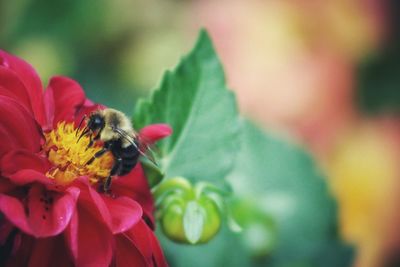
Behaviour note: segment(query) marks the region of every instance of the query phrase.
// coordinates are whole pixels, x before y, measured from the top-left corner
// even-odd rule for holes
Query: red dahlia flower
[[[107,177],[114,159],[111,154],[107,154],[88,165],[84,164],[102,147],[98,145],[87,149],[88,137],[84,137],[76,143],[76,127],[82,116],[102,107],[88,100],[79,84],[67,77],[56,77],[52,78],[46,91],[42,92],[42,86],[37,74],[29,64],[0,50],[0,247],[0,266],[167,266],[159,244],[153,232],[153,202],[150,190],[140,164],[135,167],[128,175],[114,179],[111,188],[112,194],[105,194],[97,191],[97,184]],[[172,129],[165,125],[153,125],[147,127],[140,132],[141,137],[151,143],[170,134]]]

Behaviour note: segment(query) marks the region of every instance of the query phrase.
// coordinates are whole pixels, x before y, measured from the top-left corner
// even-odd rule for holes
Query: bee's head
[[[90,115],[90,116],[87,123],[87,128],[91,130],[93,132],[101,131],[105,126],[105,121],[103,116],[102,116],[98,113],[94,113]]]

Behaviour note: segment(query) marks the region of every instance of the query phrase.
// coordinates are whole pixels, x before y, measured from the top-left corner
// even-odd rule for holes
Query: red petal
[[[143,170],[140,164],[137,164],[135,168],[127,175],[114,180],[112,184],[112,191],[115,195],[120,196],[125,196],[133,199],[139,203],[142,207],[144,213],[153,225],[154,221],[153,215],[154,207],[153,198],[146,178],[145,177]]]
[[[154,232],[151,232],[150,235],[151,243],[153,250],[153,259],[155,262],[156,263],[155,266],[160,267],[168,267],[168,264],[165,257],[160,244]]]
[[[84,105],[85,99],[85,95],[83,90],[79,84],[73,80],[66,77],[56,76],[51,79],[48,87],[45,93],[45,100],[46,110],[48,122],[54,126],[60,121],[73,121],[76,113],[80,106]]]
[[[35,182],[38,182],[47,186],[56,186],[56,183],[51,179],[47,177],[41,172],[35,171],[37,170],[27,169],[22,169],[24,170],[20,170],[13,174],[8,175],[7,178],[8,178],[15,184],[19,185],[23,185]]]
[[[11,97],[0,96],[0,139],[3,143],[0,147],[0,158],[7,152],[17,149],[25,149],[34,152],[40,151],[41,130],[29,112]]]
[[[41,186],[36,184],[32,186],[29,192],[27,207],[24,207],[23,203],[16,198],[1,194],[0,197],[0,210],[11,223],[25,232],[36,237],[44,237],[57,235],[63,231],[68,224],[75,209],[76,200],[79,194],[79,190],[76,188],[71,188],[67,189],[64,195],[54,194],[54,204],[49,204],[47,211],[45,204],[41,199],[45,192]]]
[[[42,127],[44,130],[44,131],[53,129],[53,125],[55,113],[55,109],[54,90],[47,89],[44,94],[44,106],[45,110],[46,122]]]
[[[141,219],[142,215],[142,209],[140,205],[135,201],[130,198],[126,197],[111,198],[111,197],[104,196],[103,199],[108,208],[111,215],[111,229],[114,234],[120,233],[125,231],[134,226]]]
[[[153,144],[154,143],[160,139],[164,138],[172,134],[172,129],[169,125],[165,124],[152,124],[154,125],[149,125],[141,129],[139,134],[141,141],[149,145]]]
[[[12,98],[18,102],[26,108],[29,112],[33,114],[33,108],[32,110],[31,100],[26,88],[15,72],[10,69],[0,66],[0,95],[8,96]]]
[[[142,217],[142,208],[137,202],[130,198],[126,197],[118,197],[112,198],[105,195],[101,195],[88,184],[78,182],[76,183],[81,189],[80,203],[90,210],[103,222],[108,226],[111,232],[115,234],[118,233],[123,232],[135,225]]]
[[[130,267],[132,266],[143,267],[149,266],[148,263],[143,255],[136,247],[131,240],[124,235],[121,234],[116,236],[115,241],[116,239],[115,262],[115,267]]]
[[[3,219],[1,220],[0,221],[0,246],[3,246],[7,240],[7,239],[14,228],[14,226],[7,220]]]
[[[128,231],[123,234],[140,252],[143,255],[148,266],[152,266],[152,248],[149,235],[149,231],[151,231],[144,222],[143,220],[142,220],[132,228]]]
[[[10,182],[10,180],[2,177],[0,177],[0,194],[2,193],[6,193],[14,189],[16,186],[15,184]]]
[[[43,90],[41,82],[37,74],[31,65],[20,59],[5,52],[0,49],[0,65],[4,67],[8,68],[14,71],[22,82],[27,90],[32,106],[35,117],[41,125],[45,122],[45,116],[43,107]]]
[[[0,168],[4,176],[7,176],[16,172],[22,169],[30,169],[35,170],[39,172],[44,173],[49,169],[49,163],[46,158],[26,150],[15,150],[8,153],[1,158],[0,164]]]
[[[35,239],[29,260],[29,267],[55,266],[60,267],[64,267],[73,266],[73,263],[70,258],[62,236],[55,237],[38,239]]]
[[[20,233],[17,233],[13,241],[14,241],[13,248],[12,252],[9,258],[4,260],[6,262],[5,266],[10,267],[14,267],[27,266],[34,242],[34,238],[29,235],[26,235],[19,232]],[[0,259],[0,262],[4,259]]]
[[[84,207],[88,210],[91,210],[92,215],[97,217],[97,220],[107,226],[112,230],[112,221],[111,217],[110,212],[102,198],[99,193],[92,188],[90,184],[85,182],[86,181],[78,180],[74,182],[74,185],[80,188],[81,194],[79,200],[80,206]]]
[[[164,256],[157,240],[153,232],[143,220],[136,224],[133,228],[123,234],[139,249],[139,250],[145,257],[147,262],[149,266],[167,267],[168,265]]]
[[[50,259],[53,246],[54,246],[54,242],[55,238],[44,238],[40,239],[36,239],[34,242],[34,246],[33,244],[31,254],[29,261],[29,266],[31,267],[38,266],[36,267],[47,266],[52,266],[48,263],[50,263]]]
[[[40,237],[57,235],[65,229],[69,222],[75,209],[77,199],[79,195],[79,189],[71,187],[66,190],[64,195],[55,194],[54,205],[49,204],[48,206],[49,210],[46,210],[46,207],[40,199],[43,195],[45,193],[41,187],[33,185],[31,188],[29,195],[28,205],[29,213],[29,220],[31,228],[36,236]],[[43,216],[46,216],[45,220]]]
[[[64,232],[64,235],[65,239],[70,251],[74,258],[74,262],[76,260],[78,253],[78,231],[79,227],[78,216],[78,210],[79,206],[77,208],[73,214],[69,224]]]
[[[70,224],[67,228],[65,232],[66,239],[72,253],[76,266],[83,267],[90,266],[103,267],[108,267],[112,258],[112,234],[104,224],[98,222],[97,216],[93,216],[92,211],[85,208],[80,204]]]
[[[28,223],[28,220],[24,210],[24,208],[21,202],[16,198],[12,197],[2,194],[0,194],[0,211],[7,217],[10,222],[23,231],[29,234],[33,234]]]

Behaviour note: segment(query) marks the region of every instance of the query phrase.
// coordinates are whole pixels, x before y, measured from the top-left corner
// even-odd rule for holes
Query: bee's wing
[[[118,128],[113,128],[113,130],[135,147],[138,150],[141,155],[145,157],[157,166],[159,166],[158,165],[154,157],[152,149],[147,145],[145,144],[140,143],[138,144],[135,143],[135,138],[137,141],[137,137],[136,137],[122,129]]]
[[[149,145],[143,144],[140,145],[142,146],[138,149],[140,153],[153,163],[154,165],[159,166],[154,156],[155,154],[152,149],[151,149]]]

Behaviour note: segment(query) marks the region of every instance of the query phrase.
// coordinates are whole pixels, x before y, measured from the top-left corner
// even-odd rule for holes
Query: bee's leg
[[[88,165],[92,163],[95,159],[100,157],[106,153],[106,152],[111,150],[112,148],[112,143],[110,143],[106,142],[104,146],[100,151],[96,152],[92,158],[86,163]]]
[[[103,182],[101,190],[105,193],[107,193],[108,194],[110,190],[112,178],[111,174],[110,176],[108,176],[104,182]]]
[[[91,134],[89,137],[89,143],[86,148],[85,151],[89,149],[93,144],[94,142]]]
[[[119,158],[115,158],[115,160],[112,170],[111,168],[110,176],[116,175],[120,174],[122,167],[122,158],[118,157]]]
[[[90,165],[95,159],[101,157],[103,155],[108,151],[109,151],[109,148],[105,147],[103,147],[100,151],[96,152],[92,158],[86,163],[86,165]]]
[[[100,137],[100,132],[101,134],[100,130],[96,135],[97,136],[92,137],[92,135],[90,135],[89,139],[90,137],[90,140],[88,146],[87,145],[86,150],[92,146],[93,146],[95,140],[96,142]]]
[[[111,186],[112,176],[116,175],[121,171],[122,165],[122,158],[116,158],[112,170],[110,171],[110,175],[108,176],[103,184],[103,191],[106,193],[108,193],[110,189]]]

